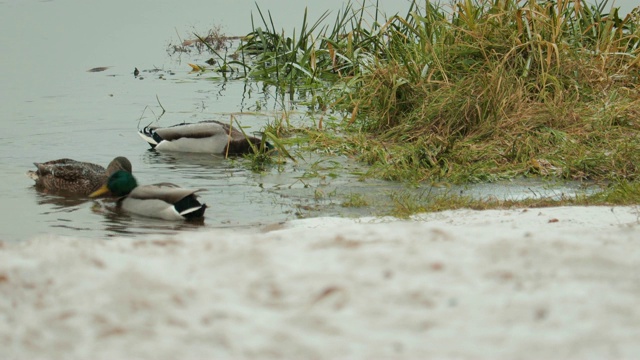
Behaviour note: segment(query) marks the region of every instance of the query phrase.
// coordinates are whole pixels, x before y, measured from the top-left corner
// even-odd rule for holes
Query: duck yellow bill
[[[106,184],[105,184],[97,190],[90,194],[89,197],[96,197],[104,194],[108,192],[109,192],[109,190]]]

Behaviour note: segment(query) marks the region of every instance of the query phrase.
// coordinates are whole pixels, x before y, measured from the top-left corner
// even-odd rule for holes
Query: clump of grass
[[[640,8],[622,18],[615,7],[606,13],[607,1],[588,6],[579,0],[548,1],[486,0],[457,0],[449,7],[413,1],[407,14],[384,18],[377,7],[347,5],[338,13],[332,25],[322,25],[329,18],[326,12],[313,24],[304,13],[301,28],[290,37],[276,30],[270,15],[258,10],[261,22],[239,48],[248,77],[278,87],[281,93],[288,92],[291,101],[296,90],[312,94],[311,106],[324,112],[337,111],[343,115],[342,134],[338,137],[320,128],[312,146],[329,146],[371,165],[370,175],[391,180],[476,182],[523,176],[547,176],[581,180],[637,180],[640,160],[640,92],[638,86],[640,62]]]
[[[278,137],[267,131],[264,131],[262,135],[261,141],[259,146],[249,143],[253,152],[243,155],[250,160],[250,169],[255,172],[264,172],[270,167],[277,164],[282,164],[286,161],[285,158],[289,158],[295,162],[296,160],[291,155]],[[240,126],[241,130],[245,136],[244,131]],[[275,160],[274,155],[279,158]]]
[[[450,15],[436,5],[428,4],[422,12],[417,8],[405,17],[394,16],[383,26],[386,45],[384,55],[372,54],[373,61],[366,71],[344,79],[353,90],[338,97],[336,104],[350,113],[346,121],[359,143],[352,147],[353,154],[372,165],[372,174],[390,179],[431,180],[445,179],[456,182],[488,181],[521,175],[558,176],[568,179],[636,179],[638,175],[636,164],[640,163],[640,135],[637,57],[640,53],[640,27],[638,11],[621,20],[616,10],[609,14],[603,13],[604,3],[589,8],[578,1],[548,2],[531,2],[521,5],[516,1],[465,1],[456,2]],[[362,133],[369,134],[365,142]]]
[[[587,199],[594,203],[606,205],[625,205],[640,204],[640,183],[636,182],[621,181],[612,185],[603,191],[593,195]]]
[[[253,31],[244,38],[238,51],[242,54],[245,66],[249,69],[248,76],[253,79],[277,86],[293,95],[298,89],[319,88],[338,82],[345,76],[349,76],[359,73],[372,58],[370,52],[381,55],[384,45],[378,37],[378,31],[365,28],[365,15],[368,14],[366,2],[356,9],[349,1],[337,14],[332,25],[324,25],[323,22],[328,19],[330,12],[325,12],[313,23],[309,21],[306,10],[302,17],[302,24],[290,37],[276,29],[270,13],[264,14],[258,6],[259,23],[255,23],[252,16]],[[372,9],[374,16],[374,28],[378,28],[377,18],[380,14],[377,7]]]
[[[263,172],[267,170],[271,166],[275,163],[274,159],[270,155],[265,152],[258,152],[254,153],[245,155],[246,158],[250,160],[250,164],[249,168],[255,172]]]
[[[432,212],[464,208],[477,209],[477,210],[490,208],[497,205],[497,200],[493,199],[479,199],[451,192],[433,192],[431,190],[419,193],[408,191],[390,193],[389,197],[393,205],[391,215],[402,218],[406,218],[412,215],[419,213]]]
[[[203,34],[197,35],[193,38],[182,40],[178,34],[179,43],[171,43],[168,45],[167,52],[174,54],[190,53],[195,52],[200,54],[206,51],[211,50],[219,52],[228,49],[232,46],[232,42],[240,38],[237,36],[229,36],[224,33],[221,26],[216,25]]]
[[[369,202],[365,197],[364,195],[356,193],[352,193],[341,203],[342,207],[348,207],[352,208],[357,207],[364,207],[369,206]]]

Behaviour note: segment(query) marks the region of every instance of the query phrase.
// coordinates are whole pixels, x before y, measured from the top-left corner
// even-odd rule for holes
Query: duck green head
[[[107,183],[93,193],[88,196],[92,197],[96,197],[109,192],[115,196],[124,196],[128,194],[135,188],[138,186],[137,182],[134,176],[129,172],[120,170],[112,174],[108,179]]]

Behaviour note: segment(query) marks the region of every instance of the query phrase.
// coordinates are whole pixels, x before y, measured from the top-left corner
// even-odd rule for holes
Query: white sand
[[[154,236],[144,240],[119,239],[103,241],[53,237],[44,237],[21,243],[4,243],[0,248],[0,359],[214,359],[275,358],[304,359],[430,359],[437,358],[482,359],[627,359],[640,358],[640,211],[638,207],[564,207],[506,211],[452,211],[418,216],[412,222],[387,219],[313,219],[296,221],[261,231],[186,233],[171,238]]]

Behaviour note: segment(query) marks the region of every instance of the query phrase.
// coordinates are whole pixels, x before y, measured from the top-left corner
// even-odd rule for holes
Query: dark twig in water
[[[157,120],[159,120],[160,117],[164,115],[166,111],[162,105],[159,99],[158,95],[156,95],[156,98],[160,107],[161,107],[163,111],[161,115],[159,116]]]

